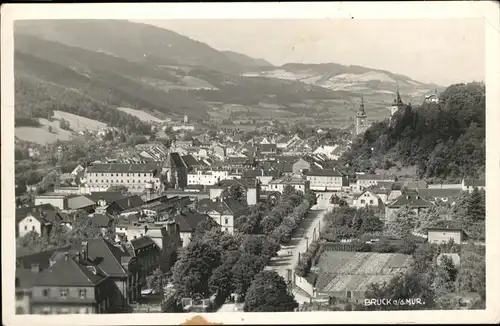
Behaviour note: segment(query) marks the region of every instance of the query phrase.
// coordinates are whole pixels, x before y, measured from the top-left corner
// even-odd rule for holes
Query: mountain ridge
[[[356,66],[347,66],[334,63],[318,64],[289,63],[281,66],[269,66],[267,61],[232,51],[219,51],[205,44],[159,27],[134,22],[120,21],[71,20],[67,21],[31,21],[15,22],[15,66],[16,76],[21,79],[31,76],[42,82],[52,83],[59,88],[48,87],[55,92],[52,97],[55,104],[62,89],[72,90],[71,104],[76,106],[78,101],[72,98],[80,94],[106,107],[125,107],[172,116],[182,115],[187,110],[195,120],[206,121],[207,117],[227,118],[232,115],[268,118],[271,113],[280,111],[283,118],[314,116],[320,114],[322,120],[340,117],[342,121],[353,117],[352,109],[359,100],[360,94],[365,95],[365,102],[371,113],[372,119],[382,119],[387,116],[386,108],[392,101],[398,84],[402,95],[413,93],[407,100],[423,100],[424,95],[434,91],[434,85],[421,83],[408,77],[383,70]],[[246,107],[243,111],[234,109],[234,105]],[[27,95],[16,90],[16,98]],[[29,105],[22,104],[16,112]],[[304,105],[310,109],[303,110]]]

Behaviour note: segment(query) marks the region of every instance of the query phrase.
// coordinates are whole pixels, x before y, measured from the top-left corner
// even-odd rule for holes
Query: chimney
[[[88,241],[82,241],[82,247],[81,249],[82,259],[86,261],[88,260]]]
[[[31,272],[35,273],[39,273],[41,269],[40,270],[40,265],[38,263],[34,263],[32,264],[31,265]]]

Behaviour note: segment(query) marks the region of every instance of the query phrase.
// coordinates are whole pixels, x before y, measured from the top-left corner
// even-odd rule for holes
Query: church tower
[[[397,87],[396,98],[395,98],[393,103],[390,107],[390,116],[392,117],[395,113],[399,111],[399,109],[403,108],[405,105],[402,101],[399,90],[399,84]]]
[[[368,127],[367,122],[367,116],[365,111],[363,95],[361,95],[361,103],[358,111],[356,117],[356,135],[358,135],[365,132]]]
[[[186,124],[188,123],[188,116],[186,111],[185,110],[184,119],[183,121],[185,125]]]

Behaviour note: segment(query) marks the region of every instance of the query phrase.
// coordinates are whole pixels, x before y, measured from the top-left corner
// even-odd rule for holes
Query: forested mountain
[[[172,31],[146,24],[138,23],[122,20],[75,20],[42,20],[16,21],[15,28],[16,34],[32,35],[44,40],[52,41],[70,46],[84,49],[95,52],[101,52],[133,62],[142,62],[153,63],[157,65],[176,65],[203,66],[213,70],[234,73],[242,71],[240,65],[232,60],[225,54],[201,42],[196,41]]]
[[[485,90],[484,83],[452,84],[440,95],[440,103],[426,103],[416,107],[407,106],[395,114],[391,121],[387,120],[372,125],[363,136],[356,139],[350,151],[345,153],[343,159],[354,167],[364,170],[371,170],[375,168],[387,168],[394,164],[399,163],[404,166],[417,165],[419,177],[433,178],[441,180],[459,181],[464,177],[484,178],[485,164]]]
[[[187,110],[192,121],[206,121],[210,117],[227,120],[235,111],[252,118],[267,120],[271,115],[284,119],[321,116],[318,120],[337,119],[336,124],[345,123],[354,113],[350,110],[358,103],[360,93],[364,94],[371,121],[387,116],[387,106],[392,100],[397,82],[406,93],[413,92],[420,102],[425,94],[434,90],[433,86],[417,82],[408,77],[374,69],[355,66],[344,66],[332,63],[319,65],[287,64],[281,67],[274,67],[264,60],[229,51],[219,51],[207,45],[170,31],[153,26],[125,21],[99,20],[40,20],[40,21],[16,21],[14,42],[15,48],[16,107],[16,122],[35,126],[37,121],[26,120],[36,111],[36,116],[50,117],[45,108],[66,111],[111,124],[127,122],[132,128],[136,121],[122,112],[115,113],[117,106],[146,111],[162,119],[166,117],[180,118]],[[95,112],[89,112],[82,103],[94,103],[88,107],[98,107]],[[281,111],[274,115],[270,110]],[[247,74],[255,69],[257,73]],[[304,110],[304,105],[311,109]]]
[[[261,59],[253,58],[244,54],[236,52],[230,51],[223,51],[223,53],[227,56],[233,61],[244,67],[273,67],[273,65],[269,62],[263,59]]]

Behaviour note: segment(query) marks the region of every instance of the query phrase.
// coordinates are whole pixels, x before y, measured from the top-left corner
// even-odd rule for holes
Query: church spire
[[[361,94],[361,103],[359,109],[359,113],[363,115],[365,114],[365,110],[364,101],[363,94]]]

